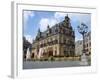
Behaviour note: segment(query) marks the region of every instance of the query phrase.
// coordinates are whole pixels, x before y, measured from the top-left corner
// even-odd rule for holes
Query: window
[[[88,43],[87,46],[88,48]]]
[[[89,46],[91,46],[91,42],[89,42]]]
[[[66,44],[66,39],[64,39],[64,43]]]
[[[56,34],[58,31],[57,26],[55,29]]]

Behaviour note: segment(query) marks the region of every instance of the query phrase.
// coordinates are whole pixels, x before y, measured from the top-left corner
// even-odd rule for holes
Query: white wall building
[[[78,56],[82,54],[83,46],[83,41],[81,40],[79,40],[75,42],[75,55]]]

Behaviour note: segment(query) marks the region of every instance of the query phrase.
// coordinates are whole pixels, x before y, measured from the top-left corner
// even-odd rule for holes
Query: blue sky
[[[38,11],[24,10],[23,13],[23,21],[24,19],[23,24],[23,31],[24,35],[29,42],[32,42],[33,38],[34,40],[37,34],[38,28],[39,30],[39,27],[42,32],[46,30],[47,28],[48,23],[50,26],[51,27],[57,23],[58,23],[64,20],[64,18],[68,13],[68,15],[71,20],[71,24],[73,28],[75,31],[75,39],[76,41],[82,39],[82,37],[78,31],[77,28],[78,24],[79,26],[81,22],[85,23],[89,28],[88,29],[89,32],[91,29],[91,14],[81,13],[70,13],[58,12],[50,11],[52,12],[48,11]]]

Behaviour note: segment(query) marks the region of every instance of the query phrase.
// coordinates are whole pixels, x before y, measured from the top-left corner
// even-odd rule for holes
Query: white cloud
[[[24,11],[24,19],[26,22],[29,18],[30,17],[34,17],[35,13],[34,15],[34,11]]]
[[[28,40],[31,44],[33,40],[33,37],[30,35],[25,35],[26,40]]]
[[[83,40],[82,37],[77,37],[79,38],[75,37],[75,42],[79,40]]]
[[[50,19],[50,25],[49,23],[50,27],[51,27],[57,23],[57,20],[55,19]]]
[[[58,21],[64,18],[67,14],[68,13],[56,12],[54,15],[55,19],[57,19],[57,21]]]
[[[42,31],[45,31],[47,28],[48,23],[49,25],[49,20],[46,18],[42,18],[44,19],[41,19],[39,23],[40,27],[41,32]]]
[[[52,19],[46,18],[42,18],[39,23],[40,27],[40,29],[42,32],[46,30],[48,25],[51,27],[57,23],[56,19],[50,18]]]

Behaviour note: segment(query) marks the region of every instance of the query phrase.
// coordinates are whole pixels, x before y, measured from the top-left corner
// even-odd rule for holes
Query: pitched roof
[[[46,31],[42,32],[41,33],[40,28],[36,37],[36,39],[40,38],[44,38],[48,36],[47,35],[49,32],[50,30],[50,35],[56,34],[57,33],[56,30],[57,30],[61,27],[67,27],[63,25],[65,24],[63,23],[66,23],[66,20],[63,20],[63,21],[58,23],[54,25],[50,28],[49,25],[47,26],[48,28]],[[66,19],[71,19],[67,16],[69,15],[65,16],[65,19],[68,18]],[[70,28],[72,29],[71,25]]]

